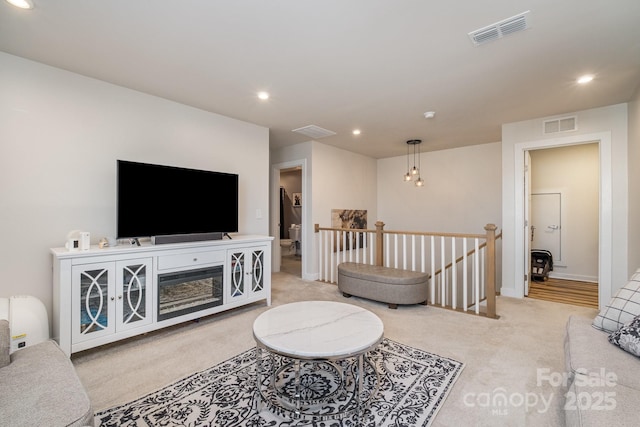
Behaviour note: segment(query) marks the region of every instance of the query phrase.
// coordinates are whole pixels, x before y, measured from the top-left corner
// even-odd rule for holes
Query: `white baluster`
[[[411,237],[411,241],[412,261],[412,271],[416,271],[416,258],[415,235],[412,235]]]
[[[451,257],[452,261],[451,274],[452,277],[451,282],[452,297],[452,301],[451,305],[453,309],[457,308],[457,275],[456,252],[456,244],[455,237],[451,237]]]
[[[402,234],[402,247],[400,253],[401,258],[402,256],[402,261],[403,269],[406,270],[407,268],[407,238],[406,234]]]
[[[481,250],[481,258],[480,267],[481,271],[480,276],[481,284],[480,288],[481,292],[480,299],[484,299],[486,295],[486,286],[485,281],[486,277],[485,270],[486,263],[485,265],[486,247]]]
[[[446,268],[445,259],[445,237],[441,235],[441,255],[440,253],[441,259],[441,297],[440,295],[441,305],[444,307],[446,304],[446,273],[445,266]]]
[[[320,231],[319,230],[317,239],[318,243],[318,280],[322,281],[323,279],[323,260],[324,258],[322,240],[322,231]]]
[[[385,243],[386,255],[385,259],[383,263],[385,266],[390,267],[390,236],[389,234],[385,234]]]
[[[426,269],[426,261],[425,242],[425,237],[423,234],[420,239],[421,245],[421,272],[424,273],[426,272],[425,267]]]
[[[463,275],[463,309],[466,313],[468,306],[468,281],[467,258],[468,260],[467,238],[463,238],[463,269],[462,267]]]
[[[324,241],[325,243],[325,276],[324,274],[325,281],[330,281],[330,267],[332,262],[331,258],[333,251],[332,249],[333,245],[331,236],[332,232],[328,230],[325,233]]]
[[[334,252],[333,248],[336,247],[334,239],[338,240],[337,239],[337,237],[333,231],[331,231],[330,238],[330,269],[329,273],[330,275],[330,283],[334,283],[334,275],[333,271],[334,259]]]
[[[480,269],[479,262],[480,258],[479,253],[479,241],[477,237],[475,240],[475,253],[476,255],[474,260],[475,262],[475,313],[479,315],[480,307],[480,290],[479,292],[480,284],[480,274],[479,267]]]
[[[435,236],[431,236],[431,292],[431,300],[432,304],[436,304],[435,293],[436,286],[435,267]]]
[[[399,263],[398,254],[399,256],[398,243],[399,238],[398,234],[394,234],[394,268],[398,268]]]

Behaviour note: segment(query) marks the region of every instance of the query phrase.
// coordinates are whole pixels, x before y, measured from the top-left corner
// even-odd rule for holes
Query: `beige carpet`
[[[333,300],[360,305],[376,313],[384,321],[386,338],[463,362],[466,366],[432,425],[437,426],[563,426],[562,402],[564,390],[537,381],[538,368],[547,373],[563,372],[563,347],[564,325],[570,313],[594,317],[598,310],[530,299],[522,300],[500,297],[497,304],[500,320],[486,319],[428,306],[402,306],[395,310],[388,309],[386,305],[354,297],[350,299],[343,298],[335,285],[304,281],[285,273],[275,273],[272,279],[273,306],[300,300]],[[73,355],[72,359],[97,411],[130,401],[193,373],[212,366],[254,346],[251,330],[254,319],[267,308],[264,302],[212,316],[197,322],[190,322],[128,340]],[[500,397],[507,397],[507,404],[501,405]]]

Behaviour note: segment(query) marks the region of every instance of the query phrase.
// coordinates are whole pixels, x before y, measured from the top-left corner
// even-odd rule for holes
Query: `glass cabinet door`
[[[72,312],[72,337],[74,342],[97,338],[115,332],[115,324],[113,316],[114,301],[113,290],[114,267],[112,263],[77,266],[72,269],[72,282],[73,290],[72,301],[73,305]]]
[[[244,279],[246,270],[245,263],[245,252],[231,252],[230,285],[230,294],[231,298],[238,298],[245,295],[245,281]]]
[[[116,288],[116,303],[117,329],[120,330],[130,329],[152,323],[152,291],[151,258],[148,259],[130,260],[118,262],[116,268],[118,276],[118,280]]]
[[[264,290],[264,250],[253,250],[251,253],[251,260],[252,280],[251,291],[255,293],[260,292]]]

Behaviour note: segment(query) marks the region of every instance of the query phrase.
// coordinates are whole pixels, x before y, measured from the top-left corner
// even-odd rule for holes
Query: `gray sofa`
[[[50,340],[20,349],[10,355],[10,338],[9,321],[0,320],[0,425],[5,426],[94,426],[92,407],[88,396],[75,371],[71,362],[54,341]]]
[[[570,317],[566,325],[565,344],[565,362],[568,375],[568,388],[565,400],[565,413],[566,425],[571,427],[576,426],[587,427],[614,426],[619,427],[640,425],[638,406],[640,402],[640,358],[631,354],[608,342],[608,333],[596,329],[592,326],[593,318],[574,315]]]

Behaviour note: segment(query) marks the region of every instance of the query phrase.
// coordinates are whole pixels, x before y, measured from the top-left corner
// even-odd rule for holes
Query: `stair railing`
[[[384,222],[377,221],[373,229],[324,228],[316,224],[318,251],[319,281],[337,283],[337,265],[343,262],[354,262],[429,273],[429,303],[433,305],[497,319],[496,308],[497,281],[496,276],[496,241],[501,238],[501,233],[496,235],[497,226],[487,223],[484,234],[475,234],[384,230]]]

